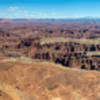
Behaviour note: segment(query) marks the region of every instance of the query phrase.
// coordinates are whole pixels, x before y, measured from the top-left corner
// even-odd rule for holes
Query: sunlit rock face
[[[82,20],[68,20],[64,21],[58,20],[53,21],[51,20],[31,20],[19,19],[14,20],[2,19],[0,21],[0,58],[5,57],[19,57],[24,56],[29,57],[35,59],[44,60],[56,63],[56,64],[60,64],[66,67],[86,69],[86,70],[90,69],[91,70],[99,70],[100,68],[100,62],[99,57],[100,59],[100,52],[99,54],[100,48],[100,43],[99,36],[100,38],[99,30],[100,26],[100,22],[98,19],[96,23],[92,20],[86,20],[88,21]]]

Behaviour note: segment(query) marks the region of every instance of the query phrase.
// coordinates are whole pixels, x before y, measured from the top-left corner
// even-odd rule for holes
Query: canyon
[[[99,97],[100,92],[99,87],[100,89],[100,78],[99,80],[100,74],[100,23],[100,19],[76,19],[70,20],[58,19],[60,20],[54,19],[0,19],[0,100],[100,100],[100,95]]]

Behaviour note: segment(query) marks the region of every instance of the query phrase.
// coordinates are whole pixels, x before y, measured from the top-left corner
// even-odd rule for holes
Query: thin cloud
[[[8,13],[11,13],[5,17],[9,17],[14,18],[12,17],[17,18],[57,18],[58,16],[54,11],[48,12],[36,12],[27,10],[23,7],[15,6],[9,6],[8,9]]]
[[[15,6],[10,6],[9,8],[8,6],[8,11],[15,11],[19,9],[19,7]]]

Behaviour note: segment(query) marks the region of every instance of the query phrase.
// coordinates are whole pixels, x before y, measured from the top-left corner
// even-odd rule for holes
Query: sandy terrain
[[[7,96],[10,97],[5,100],[99,100],[100,98],[99,93],[100,95],[100,76],[99,72],[95,71],[81,71],[83,70],[65,68],[59,65],[56,65],[52,63],[47,62],[33,61],[33,60],[29,63],[27,63],[27,60],[19,59],[8,59],[4,60],[1,60],[0,62],[0,66],[5,67],[2,69],[0,69],[0,90],[2,93],[2,95],[0,95],[0,98],[4,98]],[[8,63],[11,64],[8,68]],[[0,100],[4,100],[6,99],[2,99]],[[6,66],[4,65],[7,64]],[[27,59],[26,57],[25,59]]]

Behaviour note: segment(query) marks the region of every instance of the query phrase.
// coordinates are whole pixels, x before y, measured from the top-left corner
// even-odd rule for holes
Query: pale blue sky
[[[0,18],[72,18],[89,17],[100,17],[100,0],[0,0]]]

